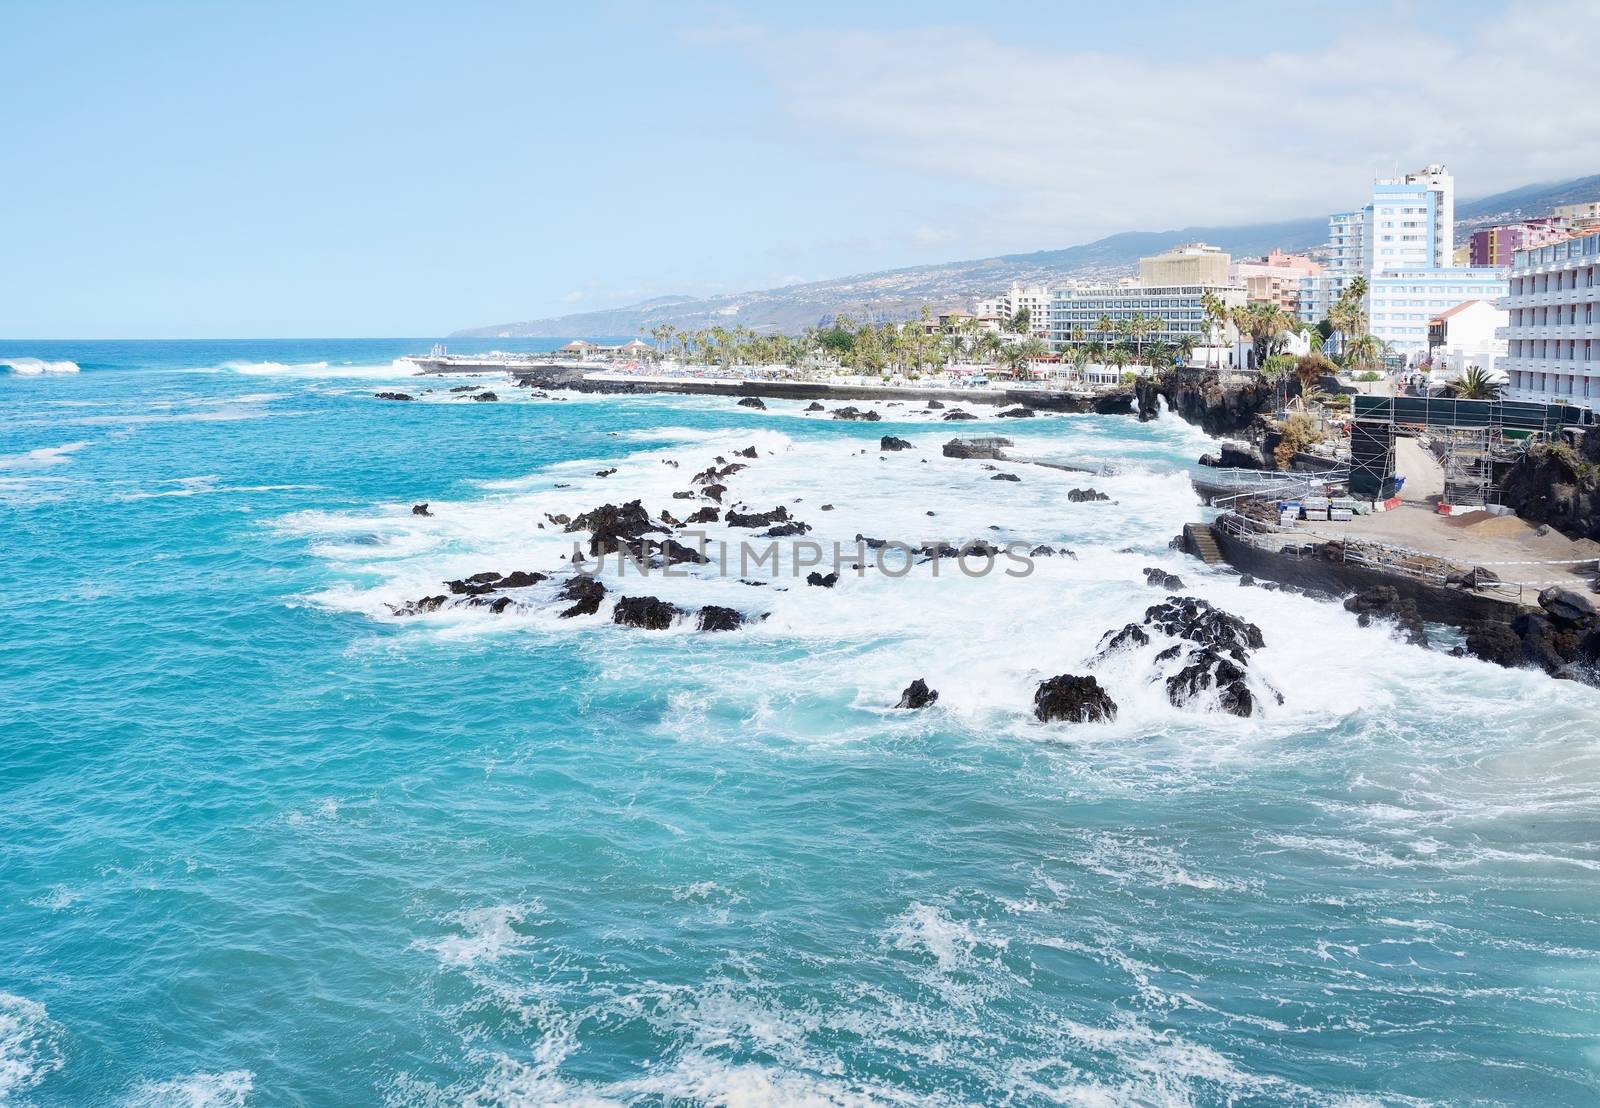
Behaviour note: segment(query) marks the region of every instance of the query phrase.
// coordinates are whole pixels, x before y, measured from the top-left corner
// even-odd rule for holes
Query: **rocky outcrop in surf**
[[[412,395],[401,392],[388,391],[374,393],[376,398],[385,400],[396,401],[412,401],[415,399]]]
[[[909,441],[893,436],[883,436],[880,440],[880,452],[894,452],[915,449]]]
[[[766,410],[767,407],[761,398],[752,396],[747,396],[740,399],[737,403],[738,406],[748,408],[759,410]]]
[[[925,680],[921,678],[916,678],[905,689],[896,707],[900,709],[917,710],[927,707],[937,702],[939,695],[937,691],[929,688]]]
[[[1115,719],[1118,711],[1117,705],[1094,677],[1067,674],[1051,678],[1039,684],[1034,697],[1034,715],[1042,722],[1064,722],[1079,723],[1111,721]]]
[[[638,597],[624,596],[618,600],[613,613],[613,623],[648,630],[664,630],[670,628],[682,611],[674,605],[653,596]]]
[[[881,416],[874,410],[861,410],[852,405],[848,405],[832,410],[831,417],[836,420],[876,422],[881,420]]]
[[[1255,715],[1260,707],[1261,691],[1281,704],[1281,697],[1268,686],[1252,688],[1246,668],[1252,652],[1266,646],[1259,627],[1194,597],[1169,596],[1162,602],[1146,609],[1142,623],[1132,623],[1103,635],[1091,665],[1100,665],[1120,655],[1152,653],[1149,681],[1163,684],[1169,702],[1178,707],[1220,711],[1243,717]],[[1155,639],[1158,635],[1173,641],[1160,647]]]
[[[1600,687],[1600,617],[1593,601],[1578,592],[1558,587],[1547,588],[1538,596],[1540,611],[1524,611],[1508,623],[1487,620],[1469,625],[1465,630],[1465,645],[1457,651],[1509,668],[1531,667],[1557,677]]]

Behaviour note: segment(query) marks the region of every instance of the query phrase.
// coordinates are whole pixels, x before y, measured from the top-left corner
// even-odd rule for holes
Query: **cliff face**
[[[1533,447],[1506,472],[1501,480],[1502,501],[1522,518],[1534,523],[1549,524],[1570,537],[1600,540],[1600,431],[1592,429],[1584,433],[1576,450],[1563,445],[1541,445]]]
[[[1264,382],[1235,386],[1222,386],[1214,375],[1193,376],[1175,373],[1169,375],[1159,386],[1159,392],[1178,415],[1186,421],[1215,436],[1238,433],[1251,425],[1257,414],[1272,407],[1274,387]]]

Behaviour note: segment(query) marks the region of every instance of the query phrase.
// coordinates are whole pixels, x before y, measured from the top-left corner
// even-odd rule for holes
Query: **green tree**
[[[1491,377],[1479,366],[1473,365],[1468,367],[1455,385],[1455,393],[1459,398],[1478,400],[1499,400],[1502,394],[1504,385]]]

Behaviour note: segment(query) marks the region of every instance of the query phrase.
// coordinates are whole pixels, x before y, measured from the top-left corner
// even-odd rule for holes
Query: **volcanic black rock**
[[[929,688],[923,678],[916,678],[903,692],[896,708],[916,710],[924,708],[936,702],[939,696],[938,692]]]
[[[738,402],[738,406],[761,410],[766,410],[766,406],[761,398],[753,396],[742,397]]]
[[[908,441],[894,436],[883,436],[880,441],[880,451],[893,452],[914,449],[913,445]]]
[[[571,618],[579,616],[595,614],[606,594],[605,586],[596,578],[580,573],[570,578],[558,594],[559,599],[573,602],[571,606],[559,613],[561,618]]]
[[[1115,720],[1118,707],[1093,676],[1060,675],[1049,679],[1039,685],[1034,698],[1034,713],[1041,722],[1060,721],[1079,723]]]
[[[670,627],[680,610],[669,603],[652,596],[636,597],[624,596],[618,600],[612,621],[617,624],[651,630],[664,630]]]

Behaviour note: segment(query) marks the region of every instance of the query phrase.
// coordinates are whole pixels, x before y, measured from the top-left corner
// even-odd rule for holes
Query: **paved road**
[[[1443,495],[1444,487],[1443,469],[1430,450],[1422,446],[1416,439],[1408,437],[1397,437],[1395,441],[1396,449],[1396,472],[1406,478],[1400,495],[1403,501],[1423,503],[1436,502]]]

